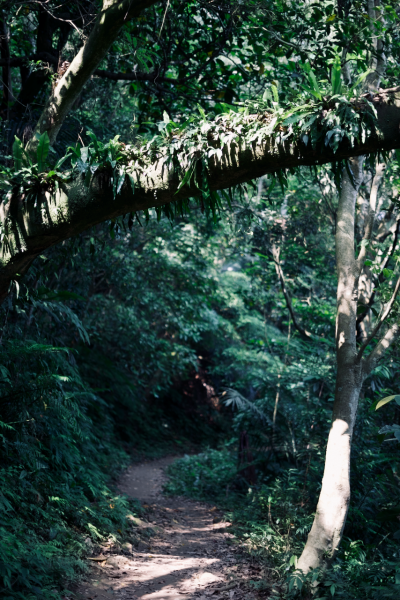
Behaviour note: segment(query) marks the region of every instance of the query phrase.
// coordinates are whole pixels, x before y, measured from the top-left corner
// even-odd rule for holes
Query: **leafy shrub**
[[[230,451],[226,449],[222,450],[217,450],[209,449],[195,456],[186,456],[172,464],[168,469],[169,480],[165,487],[166,493],[178,495],[185,494],[195,498],[208,499],[214,499],[223,496],[226,488],[232,481],[236,474],[236,460]]]
[[[114,494],[107,485],[110,471],[126,465],[128,457],[115,443],[99,422],[96,428],[88,414],[91,403],[96,403],[97,397],[83,384],[69,350],[37,343],[7,340],[0,349],[2,378],[0,385],[0,401],[2,412],[1,433],[0,504],[2,513],[0,523],[0,596],[6,598],[58,598],[60,589],[86,571],[84,559],[98,543],[110,537],[115,541],[121,540],[127,528],[127,512],[136,508],[123,497]]]

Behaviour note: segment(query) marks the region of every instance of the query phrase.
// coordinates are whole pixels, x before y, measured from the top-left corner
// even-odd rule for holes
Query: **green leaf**
[[[377,410],[386,404],[392,401],[393,399],[399,406],[400,404],[400,395],[393,395],[384,398],[377,403],[375,410]]]
[[[71,152],[70,156],[71,154],[73,157],[73,158],[71,162],[74,164],[78,159],[81,159],[81,149],[78,145],[78,147],[74,147],[70,146],[67,148],[67,152]]]
[[[92,174],[92,173],[89,167],[86,171],[85,175],[84,184],[87,187],[91,186],[90,185]]]
[[[353,95],[355,90],[365,79],[372,71],[372,69],[368,69],[367,71],[363,73],[358,77],[356,81],[350,89],[349,93],[349,97],[350,99]]]
[[[96,154],[99,155],[104,146],[98,142],[97,137],[92,131],[89,130],[86,132],[88,136],[92,141]]]
[[[195,165],[195,161],[194,160],[186,172],[175,194],[176,195],[185,184],[189,182],[190,185],[190,180],[194,172]]]
[[[170,118],[167,112],[164,109],[163,115],[163,119],[164,123],[168,124],[170,122]]]
[[[129,179],[132,189],[133,194],[135,191],[135,179],[132,172],[127,172],[127,175]]]
[[[50,142],[49,137],[47,132],[44,132],[38,139],[37,154],[37,158],[38,168],[39,172],[43,172],[45,169],[45,165],[49,152],[50,146]]]
[[[277,86],[275,84],[271,84],[271,88],[274,100],[278,105],[279,103],[279,95]]]
[[[58,160],[54,168],[57,171],[68,158],[72,156],[72,153],[69,153],[65,155],[65,156]],[[80,157],[80,153],[79,151],[79,155]]]
[[[272,102],[272,96],[271,91],[269,85],[265,90],[262,97],[263,101],[267,101]]]
[[[312,94],[320,100],[322,100],[322,95],[315,75],[313,71],[311,69],[308,73],[308,77],[311,88]]]
[[[15,138],[12,148],[12,154],[14,163],[14,167],[15,171],[19,171],[22,167],[22,163],[24,152],[23,144],[22,143],[16,135]]]
[[[341,73],[341,61],[339,56],[337,55],[334,60],[332,67],[331,79],[332,91],[333,96],[340,94],[342,90]]]
[[[319,100],[323,99],[322,98],[320,93],[313,90],[302,84],[300,84],[300,87],[306,91],[308,93],[312,95]]]
[[[114,177],[115,185],[115,190],[114,199],[120,192],[122,187],[125,180],[125,175],[126,175],[124,167],[118,170],[118,178],[116,172]]]
[[[206,114],[203,108],[198,104],[197,103],[197,107],[200,114],[203,119],[206,119]]]

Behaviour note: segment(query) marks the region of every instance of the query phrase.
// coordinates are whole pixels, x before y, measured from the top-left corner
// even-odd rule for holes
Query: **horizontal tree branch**
[[[9,62],[6,61],[6,59],[0,59],[0,67],[8,65],[12,67],[17,67],[26,66],[30,62],[37,62],[39,61],[51,64],[57,66],[58,64],[58,57],[48,52],[38,52],[40,53],[35,53],[28,56],[14,57],[10,57]]]
[[[182,81],[186,81],[186,78],[179,80],[178,79],[161,76],[158,71],[144,72],[140,71],[130,72],[116,72],[108,70],[99,69],[95,69],[92,75],[114,81],[146,81],[153,82],[156,80],[165,83],[179,84]],[[30,62],[42,62],[53,66],[58,67],[59,63],[58,57],[47,52],[40,52],[24,57],[11,57],[9,60],[0,58],[0,67],[6,66],[15,67],[25,66]]]
[[[97,171],[88,190],[81,175],[73,180],[61,183],[58,192],[44,191],[35,204],[20,198],[13,198],[9,204],[8,214],[3,214],[2,226],[5,236],[0,249],[0,299],[6,296],[10,281],[26,271],[34,258],[48,248],[101,222],[132,212],[168,204],[174,201],[198,195],[200,190],[192,182],[179,188],[182,175],[192,163],[193,157],[187,156],[187,164],[181,164],[176,167],[170,159],[167,146],[158,150],[156,159],[141,170],[135,172],[135,190],[134,194],[127,178],[114,200],[109,174]],[[210,190],[216,191],[243,183],[266,174],[300,166],[321,164],[378,151],[400,148],[400,90],[389,94],[387,102],[378,95],[373,99],[377,112],[379,131],[373,133],[364,142],[351,146],[348,141],[342,141],[335,154],[329,146],[313,147],[309,144],[288,139],[281,143],[276,144],[276,134],[268,135],[259,143],[245,143],[243,137],[235,135],[237,141],[224,144],[220,158],[216,154],[207,159]],[[263,126],[256,115],[245,117],[258,125]],[[210,145],[219,143],[211,140]]]
[[[183,81],[178,79],[161,76],[158,71],[152,71],[147,73],[135,71],[136,72],[128,72],[124,73],[120,72],[115,72],[106,70],[96,69],[93,73],[93,75],[103,78],[109,79],[113,81],[142,81],[168,83],[176,85]]]

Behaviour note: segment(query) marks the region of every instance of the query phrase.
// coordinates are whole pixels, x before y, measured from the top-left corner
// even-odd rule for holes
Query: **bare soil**
[[[90,574],[75,593],[79,599],[108,600],[112,598],[124,600],[247,600],[270,596],[264,592],[254,591],[254,584],[261,579],[260,567],[241,557],[231,540],[232,536],[227,530],[229,523],[222,521],[222,515],[213,506],[179,497],[165,497],[161,490],[166,477],[165,469],[176,458],[166,458],[131,466],[122,476],[118,488],[124,493],[140,500],[147,510],[147,521],[136,521],[140,542],[120,549],[103,546],[100,555],[92,557],[93,566]]]

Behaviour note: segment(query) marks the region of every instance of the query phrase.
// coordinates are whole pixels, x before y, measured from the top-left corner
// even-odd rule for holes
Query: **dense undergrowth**
[[[199,449],[203,443],[218,438],[224,426],[207,383],[206,371],[201,366],[197,348],[203,335],[214,328],[216,318],[206,298],[216,291],[213,277],[193,261],[185,265],[185,255],[197,241],[191,231],[174,254],[164,248],[160,235],[163,225],[154,225],[110,244],[108,230],[103,235],[106,245],[97,244],[95,250],[89,235],[53,251],[51,258],[43,257],[21,289],[13,292],[2,309],[3,330],[0,347],[1,473],[0,595],[5,598],[58,598],[63,587],[71,585],[87,569],[84,559],[106,542],[118,546],[133,532],[128,514],[138,514],[140,507],[113,490],[113,481],[128,462],[165,453]]]
[[[267,591],[274,588],[271,598],[288,598],[294,596],[324,600],[333,597],[359,599],[398,598],[400,579],[398,507],[394,506],[398,498],[397,473],[392,471],[393,453],[381,448],[373,434],[358,443],[365,448],[357,452],[357,465],[353,459],[353,498],[341,548],[335,561],[327,571],[311,573],[306,579],[296,571],[296,565],[311,527],[322,474],[323,464],[317,452],[310,452],[308,461],[298,453],[297,460],[288,465],[282,459],[280,473],[276,475],[276,464],[272,472],[256,453],[252,464],[258,467],[255,471],[257,481],[249,482],[249,463],[242,463],[236,439],[219,450],[209,449],[195,456],[186,456],[169,467],[169,480],[165,489],[166,493],[184,495],[216,504],[225,511],[225,518],[232,523],[229,530],[233,537],[233,542],[244,555],[261,562],[269,574],[268,578],[255,584],[258,589]]]
[[[89,32],[98,2],[3,2],[0,14],[2,71],[0,113],[2,187],[9,200],[20,186],[34,200],[43,186],[54,190],[66,177],[58,168],[46,173],[46,158],[73,153],[75,166],[88,185],[95,171],[105,165],[114,172],[111,204],[123,185],[127,163],[137,158],[138,139],[150,164],[161,145],[190,169],[180,175],[199,188],[197,201],[113,220],[39,255],[24,276],[17,275],[0,310],[0,597],[9,600],[59,600],[87,568],[85,558],[108,542],[118,547],[134,533],[128,514],[138,514],[141,507],[114,491],[117,474],[132,460],[174,452],[187,455],[171,468],[167,491],[217,503],[231,520],[235,543],[248,555],[262,561],[270,577],[256,584],[265,597],[376,599],[400,597],[400,539],[399,406],[390,404],[375,412],[377,401],[399,391],[399,348],[397,343],[365,382],[354,436],[351,469],[352,498],[343,541],[333,565],[303,585],[295,566],[309,531],[320,489],[336,376],[335,337],[336,287],[334,235],[336,231],[340,166],[304,168],[236,187],[222,198],[210,193],[200,157],[221,156],[223,144],[250,142],[275,131],[281,142],[327,143],[333,151],[344,138],[353,139],[373,127],[374,111],[366,94],[360,105],[349,100],[362,82],[391,89],[398,82],[400,47],[398,6],[390,0],[383,6],[369,2],[192,2],[173,0],[155,5],[137,20],[127,21],[111,49],[80,94],[59,133],[52,155],[47,134],[41,137],[36,162],[27,168],[23,148],[36,126],[51,90]],[[376,165],[374,156],[365,161],[365,177],[356,203],[356,246],[367,248],[364,274],[372,285],[358,299],[359,341],[372,327],[399,271],[399,155],[393,155],[377,188],[375,239],[363,240]],[[268,113],[264,123],[249,118],[246,111]],[[36,59],[40,47],[47,49],[45,62]],[[1,208],[15,211],[15,197]],[[367,122],[357,109],[368,108]],[[392,313],[398,319],[398,303]]]
[[[334,273],[327,265],[333,265],[331,225],[320,208],[318,187],[304,189],[300,178],[292,177],[290,194],[284,196],[264,179],[255,196],[249,187],[237,210],[214,222],[199,210],[193,216],[124,228],[123,221],[63,244],[42,258],[2,307],[1,372],[2,543],[0,553],[3,594],[6,598],[55,598],[85,571],[85,557],[107,541],[119,545],[133,533],[126,516],[141,509],[113,491],[113,480],[128,461],[170,452],[190,454],[173,466],[167,492],[209,500],[224,508],[232,522],[235,541],[245,552],[263,561],[272,574],[266,584],[276,582],[282,598],[298,591],[300,580],[291,588],[295,566],[310,527],[319,492],[334,389]],[[398,420],[398,409],[391,405],[377,413],[372,410],[377,399],[398,388],[396,348],[386,363],[375,370],[365,388],[355,435],[352,462],[352,502],[341,551],[329,572],[320,575],[312,597],[395,598],[399,591],[397,441],[385,442],[377,435],[381,426]],[[294,292],[293,305],[303,324],[315,337],[305,341],[292,326],[269,250],[271,240],[282,239],[282,210],[285,216],[285,271]],[[261,199],[268,189],[268,205]]]

